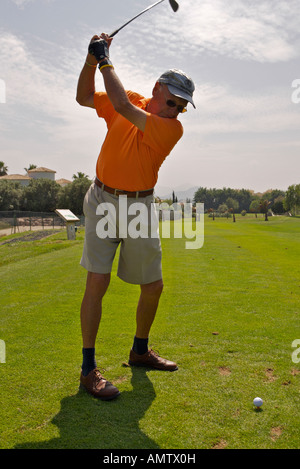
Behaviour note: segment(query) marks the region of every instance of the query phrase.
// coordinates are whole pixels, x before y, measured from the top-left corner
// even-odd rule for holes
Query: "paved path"
[[[7,236],[16,233],[20,233],[24,232],[29,231],[30,226],[19,226],[15,228],[16,232],[15,230],[14,232],[14,227],[8,228],[9,229],[0,230],[0,237],[5,236]],[[43,226],[33,226],[32,225],[31,230],[32,231],[50,230],[53,229],[53,226],[45,226],[43,229]],[[58,226],[54,226],[54,229],[64,229],[66,228],[60,225]]]

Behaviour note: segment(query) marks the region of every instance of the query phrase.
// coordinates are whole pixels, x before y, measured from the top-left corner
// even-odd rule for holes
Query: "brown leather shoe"
[[[151,349],[146,352],[146,353],[142,355],[136,354],[131,348],[129,359],[129,365],[134,366],[140,366],[149,367],[161,370],[168,371],[174,371],[178,369],[177,364],[174,362],[162,358],[156,353]]]
[[[96,368],[90,372],[87,376],[83,376],[81,371],[80,381],[81,385],[85,388],[85,390],[95,397],[104,400],[110,400],[115,398],[121,394],[118,389],[108,381],[104,379],[99,370]]]

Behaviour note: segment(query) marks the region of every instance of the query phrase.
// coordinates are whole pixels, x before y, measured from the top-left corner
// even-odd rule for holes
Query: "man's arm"
[[[98,61],[94,55],[90,53],[90,49],[87,55],[85,63],[78,80],[76,100],[80,105],[88,107],[95,108],[94,104],[95,82],[95,74],[98,63]],[[94,41],[101,38],[95,34],[91,40],[90,44]],[[107,43],[108,49],[112,41],[112,38],[108,38]]]
[[[145,129],[147,117],[147,113],[143,110],[137,107],[131,103],[123,86],[113,68],[109,67],[104,67],[101,72],[103,76],[106,91],[109,98],[115,110],[124,117],[137,127],[142,131],[146,130]]]
[[[95,65],[95,58],[89,54],[88,55],[84,66],[79,77],[78,83],[77,90],[76,100],[80,105],[88,107],[95,108],[94,104],[95,82],[95,74],[97,63],[97,61]]]
[[[144,132],[146,124],[147,113],[143,110],[135,106],[131,103],[123,86],[116,73],[112,67],[104,67],[101,72],[103,76],[105,88],[108,96],[115,110]],[[80,105],[88,107],[95,108],[94,102],[95,84],[95,73],[98,61],[93,54],[87,54],[86,62],[81,72],[78,82],[76,100]],[[93,36],[92,41],[99,38],[103,39],[107,42],[109,47],[112,41],[107,34],[102,33],[101,36]]]

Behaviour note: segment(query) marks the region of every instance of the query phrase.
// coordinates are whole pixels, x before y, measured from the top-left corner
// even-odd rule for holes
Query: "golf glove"
[[[104,59],[105,58],[109,58],[109,52],[108,45],[106,41],[102,39],[98,39],[91,42],[88,50],[90,54],[94,55],[98,62]]]

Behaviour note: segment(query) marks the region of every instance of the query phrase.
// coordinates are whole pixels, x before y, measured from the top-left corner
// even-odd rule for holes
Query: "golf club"
[[[151,9],[157,5],[163,2],[165,0],[160,0],[148,7],[142,11],[137,15],[124,24],[119,28],[110,34],[110,37],[112,37],[116,35],[117,33],[134,20],[140,16],[144,13]],[[174,12],[176,12],[177,11],[179,7],[178,3],[174,0],[169,0],[170,5]]]

